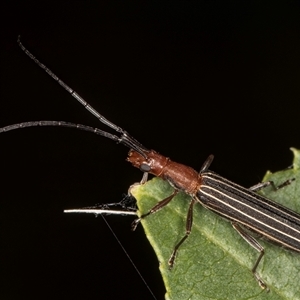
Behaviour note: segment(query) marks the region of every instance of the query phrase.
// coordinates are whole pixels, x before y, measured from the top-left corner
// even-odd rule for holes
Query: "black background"
[[[38,2],[25,1],[20,3],[11,1],[9,5],[2,4],[0,127],[28,120],[63,120],[104,128],[101,124],[30,60],[17,46],[17,35],[21,34],[23,43],[43,62],[106,117],[124,128],[147,147],[152,148],[178,161],[199,169],[210,152],[216,156],[211,169],[246,187],[259,182],[267,169],[274,171],[289,166],[292,157],[289,147],[300,147],[299,131],[300,117],[300,3],[291,1],[197,1],[193,2],[181,1],[102,1]],[[102,220],[91,215],[63,215],[63,209],[83,207],[97,203],[118,202],[131,184],[141,179],[141,173],[125,162],[127,149],[106,139],[75,130],[59,128],[31,128],[2,134],[0,141],[1,173],[1,228],[1,281],[0,299],[86,299],[153,299]],[[163,299],[164,289],[158,269],[158,262],[140,227],[134,234],[130,230],[131,218],[109,216],[108,220],[124,246],[158,299]]]

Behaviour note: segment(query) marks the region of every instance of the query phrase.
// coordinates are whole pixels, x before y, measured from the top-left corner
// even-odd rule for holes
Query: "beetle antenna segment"
[[[96,110],[89,104],[75,91],[66,84],[49,69],[36,58],[22,43],[19,35],[17,42],[19,46],[25,53],[28,56],[41,68],[64,88],[68,92],[82,105],[102,123],[107,126],[111,128],[118,133],[120,133],[120,137],[109,133],[100,129],[80,124],[76,124],[68,122],[60,121],[37,121],[27,122],[11,125],[0,129],[0,133],[8,131],[15,129],[38,126],[59,126],[79,129],[94,133],[105,137],[111,139],[132,149],[140,153],[143,157],[147,158],[147,152],[150,151],[146,148],[123,129],[107,119]]]

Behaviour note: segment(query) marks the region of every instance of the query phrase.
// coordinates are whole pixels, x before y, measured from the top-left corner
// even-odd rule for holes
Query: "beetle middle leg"
[[[188,237],[190,235],[192,227],[193,219],[193,209],[194,205],[197,201],[194,197],[190,203],[187,216],[186,223],[186,232],[182,239],[176,244],[168,262],[169,266],[169,270],[170,269],[173,267],[177,253],[179,248]]]

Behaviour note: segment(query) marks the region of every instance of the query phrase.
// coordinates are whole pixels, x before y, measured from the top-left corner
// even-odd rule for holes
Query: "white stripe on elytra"
[[[270,226],[261,221],[260,221],[253,217],[239,210],[233,206],[223,201],[218,198],[213,196],[209,193],[204,192],[201,188],[199,191],[208,197],[209,197],[213,198],[219,202],[223,203],[226,206],[231,208],[232,210],[237,211],[243,215],[244,215],[249,218],[254,220],[259,223],[271,229],[289,237],[294,240],[298,241],[300,244],[300,239],[296,238],[277,229],[272,226]],[[300,231],[295,229],[284,223],[271,217],[268,215],[238,200],[223,193],[218,190],[211,187],[210,186],[202,185],[202,187],[205,187],[215,191],[216,192],[222,194],[223,196],[250,208],[250,209],[254,210],[263,215],[269,218],[274,220],[276,222],[280,223],[286,227],[288,227],[299,234],[300,234]]]

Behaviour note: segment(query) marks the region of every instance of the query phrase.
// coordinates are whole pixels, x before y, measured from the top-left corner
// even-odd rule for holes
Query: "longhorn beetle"
[[[191,196],[186,222],[186,233],[175,246],[168,262],[172,269],[179,248],[188,237],[192,229],[193,217],[193,207],[197,203],[229,220],[234,228],[248,244],[258,251],[259,255],[252,269],[254,277],[262,288],[268,287],[256,270],[264,254],[264,249],[255,238],[251,236],[245,228],[250,229],[264,237],[287,248],[300,252],[300,215],[293,211],[279,204],[256,193],[260,189],[270,185],[277,189],[281,188],[291,183],[295,179],[290,179],[277,187],[271,182],[260,183],[248,189],[238,185],[209,170],[214,155],[210,155],[204,163],[199,172],[187,166],[175,162],[153,150],[149,150],[120,127],[111,122],[98,112],[78,94],[61,80],[49,69],[33,56],[22,44],[19,36],[18,44],[23,51],[40,67],[45,71],[102,123],[114,130],[118,135],[84,125],[60,121],[37,121],[15,124],[0,128],[0,133],[6,132],[15,129],[38,126],[60,126],[80,129],[103,136],[126,146],[130,149],[127,159],[133,166],[139,168],[144,174],[142,182],[146,181],[149,173],[168,181],[174,189],[173,193],[166,198],[160,201],[146,213],[133,221],[131,229],[135,230],[140,221],[161,209],[169,203],[180,190]]]

